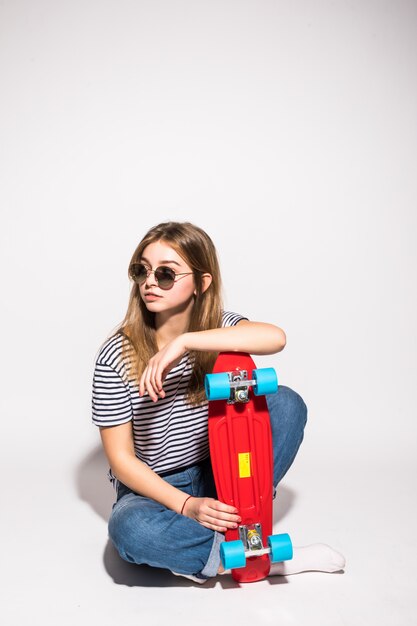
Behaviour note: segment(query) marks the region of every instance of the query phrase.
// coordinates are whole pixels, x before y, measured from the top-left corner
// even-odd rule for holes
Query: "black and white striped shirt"
[[[165,397],[154,403],[149,396],[139,397],[137,382],[128,380],[129,364],[120,360],[123,336],[119,333],[106,340],[99,353],[95,365],[92,400],[92,419],[94,424],[100,427],[120,425],[132,421],[135,452],[136,456],[156,472],[162,475],[175,469],[195,464],[207,458],[209,454],[207,418],[208,414],[207,401],[202,405],[195,407],[188,404],[185,398],[192,370],[192,361],[188,353],[184,355],[180,363],[169,372],[164,382]],[[246,318],[233,312],[222,312],[222,327],[234,326],[241,320]],[[115,480],[110,471],[109,478]]]

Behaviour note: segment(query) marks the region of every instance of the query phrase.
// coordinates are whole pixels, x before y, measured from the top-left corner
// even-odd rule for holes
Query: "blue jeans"
[[[179,514],[153,500],[137,494],[123,484],[119,482],[117,500],[113,507],[109,523],[109,535],[121,557],[128,562],[163,568],[182,574],[191,574],[203,579],[216,576],[220,563],[219,547],[224,538],[223,534],[209,529],[194,520]],[[274,490],[291,465],[302,441],[307,417],[307,408],[301,397],[288,387],[280,386],[277,393],[267,396],[268,406],[270,413],[274,455],[273,479]],[[201,463],[178,473],[164,476],[165,480],[185,493],[200,497],[217,497],[209,458]]]

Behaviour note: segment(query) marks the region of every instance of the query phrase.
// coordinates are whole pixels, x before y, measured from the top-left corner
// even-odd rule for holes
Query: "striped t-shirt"
[[[92,419],[94,424],[100,427],[120,425],[132,421],[135,455],[160,475],[203,461],[209,455],[208,434],[208,409],[207,402],[199,406],[192,406],[186,402],[185,398],[192,371],[192,360],[189,353],[184,354],[181,362],[168,373],[163,385],[166,396],[154,403],[147,394],[140,398],[137,383],[128,379],[129,364],[121,361],[123,334],[117,333],[105,342],[100,351],[96,360],[93,383],[92,406]],[[231,312],[222,312],[222,327],[233,326],[246,317]],[[109,479],[113,481],[114,477],[109,471]]]

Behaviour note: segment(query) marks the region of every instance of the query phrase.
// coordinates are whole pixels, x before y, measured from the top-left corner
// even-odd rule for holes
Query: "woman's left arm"
[[[271,324],[241,320],[236,326],[213,329],[205,331],[184,333],[181,337],[185,345],[186,351],[211,351],[215,352],[226,351],[230,351],[245,352],[256,355],[262,355],[273,354],[281,351],[285,347],[286,341],[286,335],[282,329]]]
[[[152,357],[140,380],[139,391],[140,395],[144,395],[146,389],[154,402],[165,394],[162,388],[163,381],[168,372],[176,365],[185,353],[189,351],[236,352],[245,352],[256,355],[266,355],[280,352],[286,346],[286,336],[284,330],[272,324],[242,320],[235,326],[185,333],[177,337]]]

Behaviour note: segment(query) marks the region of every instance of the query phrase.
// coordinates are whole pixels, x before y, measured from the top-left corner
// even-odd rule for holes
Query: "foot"
[[[291,560],[271,564],[270,576],[279,575],[285,576],[310,571],[317,571],[331,573],[343,570],[345,566],[345,560],[344,556],[326,544],[319,543],[301,547],[293,547],[293,557]],[[218,574],[223,574],[230,573],[230,570],[225,570],[220,566]]]
[[[294,548],[293,553],[293,559],[286,561],[271,564],[270,575],[289,575],[309,571],[318,571],[322,572],[333,573],[344,569],[346,562],[344,556],[326,544],[318,543],[302,547]]]

